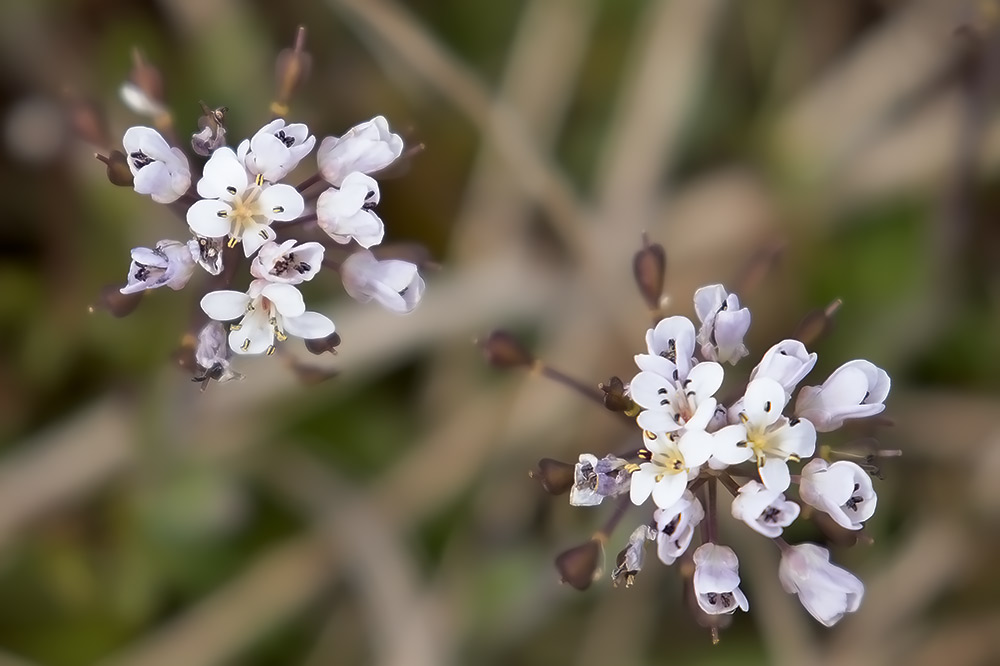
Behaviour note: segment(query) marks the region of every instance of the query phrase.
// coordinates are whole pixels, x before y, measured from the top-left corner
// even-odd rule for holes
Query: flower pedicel
[[[814,458],[818,435],[841,427],[845,421],[880,414],[891,385],[887,373],[868,361],[856,360],[842,365],[820,386],[800,386],[818,360],[800,339],[780,340],[765,353],[736,399],[724,404],[718,396],[730,367],[749,354],[744,342],[752,314],[721,285],[709,285],[694,293],[694,306],[701,328],[684,316],[662,317],[646,334],[646,351],[635,356],[638,371],[627,384],[614,377],[596,392],[534,358],[507,333],[495,332],[482,344],[490,362],[499,367],[532,367],[637,422],[639,448],[602,456],[583,452],[574,466],[545,458],[533,474],[552,495],[568,491],[571,505],[596,506],[607,500],[616,504],[615,514],[589,541],[557,557],[556,563],[564,581],[582,590],[600,575],[602,558],[594,556],[629,507],[654,505],[647,522],[633,531],[612,572],[612,582],[632,585],[644,562],[643,549],[653,541],[658,558],[667,566],[681,561],[700,620],[718,640],[719,617],[750,608],[750,602],[741,587],[737,553],[721,541],[717,525],[719,484],[732,494],[731,514],[753,531],[773,540],[782,552],[778,578],[786,591],[797,595],[808,613],[828,627],[859,607],[865,590],[859,578],[829,562],[829,550],[813,544],[788,545],[781,535],[800,515],[803,502],[847,530],[859,530],[874,513],[877,499],[869,472],[879,473],[870,463],[867,470],[853,461]],[[646,301],[658,315],[665,257],[662,247],[646,243],[635,259],[637,285]],[[881,451],[874,455],[898,455],[899,451]],[[587,558],[566,556],[579,552],[590,553]],[[824,456],[837,456],[823,446]],[[828,320],[833,308],[819,316]],[[580,562],[594,564],[584,571]]]
[[[276,117],[234,147],[227,146],[226,108],[211,109],[201,102],[203,113],[190,144],[195,154],[208,159],[197,174],[198,158],[190,158],[170,140],[174,137],[173,116],[164,101],[160,74],[136,52],[130,80],[121,88],[122,99],[135,113],[149,117],[156,127],[136,126],[125,131],[121,150],[100,155],[114,184],[126,185],[177,212],[188,226],[176,240],[161,240],[153,247],[133,248],[126,285],[119,292],[136,300],[143,292],[165,286],[177,291],[195,282],[206,288],[200,299],[202,317],[185,340],[197,369],[196,381],[242,378],[230,365],[230,354],[274,354],[289,336],[303,337],[314,354],[332,350],[340,342],[333,321],[324,315],[307,309],[298,284],[317,279],[324,268],[339,272],[347,293],[363,303],[373,300],[396,313],[411,312],[420,302],[425,286],[416,264],[396,258],[381,260],[372,251],[385,237],[383,221],[373,212],[381,197],[375,175],[401,157],[404,143],[381,115],[360,124],[338,137],[325,137],[318,145],[315,175],[296,186],[281,182],[311,155],[318,142],[305,124],[286,121],[289,97],[308,69],[309,58],[304,49],[305,30],[300,27],[294,49],[286,49],[278,58],[277,96],[271,108]],[[129,299],[117,309],[122,314],[137,301]]]

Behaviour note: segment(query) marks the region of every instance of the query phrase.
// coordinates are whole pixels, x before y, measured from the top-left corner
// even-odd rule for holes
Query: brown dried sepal
[[[308,351],[316,355],[320,355],[329,352],[336,355],[336,349],[342,342],[340,335],[336,332],[324,338],[312,339],[305,339],[305,345]]]

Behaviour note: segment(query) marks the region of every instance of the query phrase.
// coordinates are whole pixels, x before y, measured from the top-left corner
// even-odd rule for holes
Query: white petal
[[[753,451],[747,442],[747,432],[743,425],[737,424],[725,427],[714,433],[714,457],[728,465],[735,465],[746,461],[753,457]]]
[[[744,398],[744,410],[748,418],[748,422],[757,427],[763,427],[774,423],[780,417],[787,399],[783,387],[773,379],[765,378],[759,378],[749,383]]]
[[[652,497],[655,504],[662,508],[667,507],[671,507],[677,503],[683,495],[687,484],[687,478],[685,474],[681,473],[667,473],[654,486],[652,490]]]
[[[305,313],[305,309],[304,300],[300,291],[295,287],[289,284],[283,283],[268,283],[262,290],[261,295],[272,303],[280,314],[284,317],[297,317]]]
[[[641,464],[639,469],[631,475],[630,490],[630,498],[633,504],[638,505],[642,505],[649,497],[656,483],[657,469],[652,463],[645,462]]]
[[[637,418],[638,425],[644,430],[660,433],[667,433],[679,430],[682,426],[676,422],[671,413],[657,410],[647,410],[640,413]]]
[[[221,147],[214,151],[204,167],[203,176],[198,182],[197,189],[199,195],[205,198],[211,198],[229,201],[246,190],[248,182],[247,174],[242,162],[230,147]]]
[[[699,400],[713,395],[721,387],[724,376],[724,369],[719,363],[711,362],[702,362],[692,368],[684,385],[685,393],[693,392]]]
[[[211,318],[218,321],[228,321],[237,319],[246,314],[247,306],[250,302],[250,298],[246,293],[228,290],[209,292],[201,300],[201,309]]]
[[[276,237],[275,231],[267,225],[254,223],[256,224],[245,224],[241,241],[246,258],[251,257],[260,247],[269,242],[273,242]]]
[[[238,354],[258,354],[265,353],[274,343],[274,330],[262,311],[256,311],[249,314],[241,320],[239,328],[230,332],[229,337],[229,343],[232,350]]]
[[[314,312],[308,311],[296,317],[284,317],[283,326],[286,333],[305,339],[323,338],[333,334],[335,330],[334,323],[324,315]]]
[[[764,464],[758,467],[758,471],[762,482],[768,489],[783,492],[789,487],[791,481],[790,474],[786,461],[780,458],[770,457],[765,459]]]
[[[703,431],[695,430],[686,430],[678,443],[678,447],[684,458],[686,466],[693,469],[707,461],[710,456],[714,453],[716,448],[714,436]]]
[[[229,234],[231,227],[231,223],[227,216],[231,213],[232,209],[226,202],[210,199],[203,199],[196,202],[189,207],[186,216],[187,223],[194,234],[207,238],[221,238]]]
[[[304,207],[304,200],[301,194],[292,186],[283,184],[276,184],[264,188],[259,199],[260,205],[265,215],[270,219],[281,221],[288,221],[296,219],[302,214]]]
[[[675,391],[674,385],[662,376],[651,372],[639,372],[631,381],[629,385],[629,393],[635,403],[646,409],[653,409],[657,410],[668,409],[670,398]]]
[[[704,323],[714,317],[725,300],[728,294],[723,285],[718,284],[698,288],[695,292],[693,297],[696,314],[700,322]]]

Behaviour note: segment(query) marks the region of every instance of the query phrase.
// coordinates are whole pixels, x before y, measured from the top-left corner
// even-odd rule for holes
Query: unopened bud
[[[101,292],[100,301],[101,307],[117,318],[125,317],[133,312],[138,306],[142,299],[143,291],[127,294],[122,294],[117,286],[110,285],[103,288]]]
[[[533,355],[511,334],[502,330],[494,330],[481,345],[486,357],[487,362],[494,367],[503,368],[526,367],[531,366],[535,361]]]
[[[832,329],[834,322],[833,317],[842,304],[841,299],[837,299],[824,309],[817,309],[807,313],[798,325],[792,337],[811,347],[819,340],[827,335]]]
[[[95,158],[106,165],[106,173],[109,180],[113,185],[131,187],[133,184],[133,176],[129,168],[125,154],[118,150],[114,150],[107,156],[100,154],[95,154]]]
[[[320,355],[327,352],[336,354],[336,349],[341,343],[341,337],[336,331],[330,335],[324,338],[310,339],[305,339],[305,345],[308,351],[316,355]]]
[[[538,479],[546,492],[552,495],[561,495],[569,491],[574,484],[574,465],[549,458],[544,458],[538,461],[537,470],[528,473],[530,477]]]
[[[562,581],[581,591],[586,590],[601,574],[601,568],[603,557],[603,543],[597,539],[591,539],[585,543],[567,550],[556,557],[555,564]]]
[[[634,277],[640,293],[650,309],[655,310],[659,309],[663,291],[666,271],[666,257],[664,247],[659,244],[650,244],[648,238],[643,234],[643,246],[635,255],[633,261]]]
[[[271,106],[272,113],[279,116],[285,116],[288,112],[288,104],[293,93],[308,76],[311,68],[311,55],[305,51],[306,30],[304,26],[298,26],[294,47],[283,49],[277,57],[275,70],[276,82],[276,90],[275,99]]]
[[[110,137],[107,127],[106,118],[101,108],[91,100],[76,96],[72,93],[68,93],[66,106],[70,124],[76,134],[85,141],[95,146],[106,147],[110,145]]]
[[[618,376],[613,376],[605,383],[599,384],[599,388],[604,394],[603,401],[606,408],[613,412],[619,412],[626,413],[635,408],[635,405],[631,398],[625,394],[625,387],[623,382]]]
[[[142,53],[138,48],[134,48],[132,52],[133,65],[129,72],[128,79],[121,87],[120,94],[124,103],[135,113],[152,118],[156,124],[169,124],[170,115],[165,100],[163,78],[158,69],[147,61]]]

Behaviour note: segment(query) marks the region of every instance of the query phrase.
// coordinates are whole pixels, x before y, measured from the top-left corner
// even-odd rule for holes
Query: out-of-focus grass
[[[959,68],[962,57],[989,64],[996,40],[995,2],[731,2],[556,0],[493,3],[344,0],[274,3],[49,0],[0,6],[0,83],[6,152],[0,167],[6,203],[0,271],[0,569],[0,663],[77,664],[555,664],[657,663],[978,664],[996,661],[999,617],[988,602],[999,581],[993,570],[1000,434],[995,425],[1000,353],[994,174],[999,154],[991,111],[998,81],[991,67]],[[470,340],[499,325],[525,332],[541,356],[590,383],[628,374],[648,323],[627,263],[643,231],[667,247],[672,311],[688,315],[691,289],[718,280],[735,287],[752,255],[779,242],[786,248],[774,267],[740,294],[753,310],[752,355],[788,334],[805,311],[843,298],[835,330],[819,344],[818,377],[849,358],[866,357],[889,370],[894,381],[881,445],[904,450],[904,458],[884,460],[878,515],[865,529],[875,545],[833,549],[869,586],[863,610],[831,631],[819,630],[777,585],[774,552],[728,521],[721,530],[738,550],[751,607],[713,648],[685,613],[675,572],[651,562],[631,590],[612,589],[605,577],[584,595],[558,585],[551,558],[587,536],[604,517],[545,496],[524,474],[539,457],[618,449],[636,435],[612,416],[533,376],[500,376],[484,367]],[[114,139],[136,122],[115,98],[135,45],[164,71],[181,136],[194,130],[198,100],[228,107],[233,140],[250,134],[267,118],[273,58],[301,23],[308,27],[313,73],[291,111],[321,138],[381,113],[421,151],[398,178],[383,182],[380,208],[390,239],[422,241],[440,262],[420,311],[404,319],[348,303],[334,284],[310,285],[309,302],[332,314],[345,340],[334,363],[343,375],[317,386],[301,386],[280,359],[246,363],[247,380],[199,392],[168,361],[194,303],[191,291],[152,294],[134,315],[120,320],[88,312],[103,286],[123,279],[129,248],[183,233],[183,225],[160,206],[105,182],[102,168],[60,122],[34,128],[23,108],[55,109],[68,89],[104,103]],[[796,525],[794,538],[822,539],[815,527]]]

